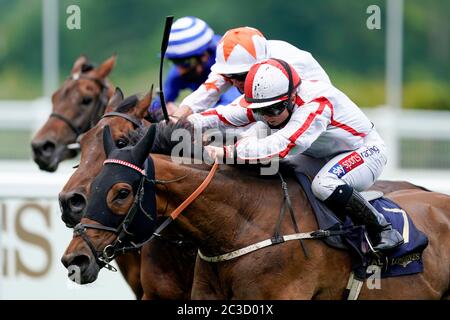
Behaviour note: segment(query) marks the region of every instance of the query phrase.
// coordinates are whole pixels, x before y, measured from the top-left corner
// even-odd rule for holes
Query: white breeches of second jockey
[[[369,188],[381,174],[387,162],[386,147],[384,142],[374,129],[364,139],[364,145],[356,150],[340,154],[328,161],[315,177],[312,183],[312,190],[316,197],[323,201],[327,199],[339,185],[347,184],[359,191],[363,191]]]

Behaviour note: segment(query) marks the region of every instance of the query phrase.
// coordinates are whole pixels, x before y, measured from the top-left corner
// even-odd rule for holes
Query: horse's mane
[[[172,135],[175,130],[182,129],[187,130],[191,139],[188,143],[191,143],[191,154],[179,154],[175,156],[193,159],[202,159],[202,154],[194,154],[194,140],[193,142],[194,132],[194,128],[191,122],[184,117],[175,123],[173,122],[166,123],[165,121],[161,121],[155,124],[156,128],[155,139],[151,149],[150,153],[171,156],[172,150],[175,146],[179,144],[181,140],[172,140]],[[277,176],[263,175],[260,174],[261,164],[229,164],[227,165],[221,165],[221,173],[230,177],[243,175],[268,179],[272,179]],[[121,103],[117,109],[117,112],[125,113],[132,109],[136,104],[137,96],[130,96]],[[129,133],[130,144],[133,145],[137,143],[145,134],[148,128],[144,127],[141,127],[136,130]],[[198,164],[191,164],[184,162],[183,165],[202,171],[209,171],[212,167],[206,163]]]
[[[156,134],[154,142],[150,153],[157,153],[167,155],[171,155],[172,150],[176,145],[180,143],[180,140],[172,141],[172,135],[175,130],[181,129],[186,130],[191,138],[189,142],[193,148],[193,140],[194,129],[192,124],[186,118],[182,118],[175,123],[171,122],[167,123],[163,121],[156,123]],[[193,156],[191,155],[180,155],[183,156]]]

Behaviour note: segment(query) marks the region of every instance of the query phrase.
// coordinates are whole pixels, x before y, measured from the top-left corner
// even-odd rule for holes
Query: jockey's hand
[[[167,110],[169,115],[172,115],[176,112],[178,108],[176,104],[172,102],[167,102],[166,105]]]
[[[205,149],[208,154],[212,159],[216,159],[216,158],[220,160],[224,158],[224,149],[220,147],[213,146],[207,145],[209,146],[205,146]]]
[[[169,121],[173,123],[177,123],[179,119],[179,118],[172,115],[169,115]]]

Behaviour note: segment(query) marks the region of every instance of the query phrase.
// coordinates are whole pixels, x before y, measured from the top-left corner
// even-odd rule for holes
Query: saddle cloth
[[[315,197],[311,189],[311,183],[308,177],[304,173],[295,172],[296,176],[311,205],[314,212],[320,229],[325,230],[349,230],[348,234],[324,238],[324,242],[330,246],[336,248],[350,251],[352,258],[354,270],[359,269],[359,277],[365,277],[360,273],[363,269],[365,274],[368,266],[378,266],[381,270],[381,277],[391,277],[419,273],[423,271],[422,253],[428,244],[428,239],[425,234],[418,230],[406,212],[395,203],[387,198],[382,197],[369,201],[379,212],[383,214],[388,222],[403,235],[404,240],[404,244],[386,255],[374,255],[369,249],[369,245],[365,236],[365,226],[359,226],[355,227],[348,216],[345,221],[341,221],[326,205]]]

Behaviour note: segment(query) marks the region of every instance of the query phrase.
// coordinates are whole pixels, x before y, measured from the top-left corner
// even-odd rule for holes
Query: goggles
[[[254,113],[264,116],[270,116],[274,117],[275,116],[279,116],[286,109],[288,105],[288,101],[286,100],[287,101],[282,101],[272,105],[266,107],[260,108],[252,109]]]
[[[226,78],[231,80],[235,80],[239,81],[244,82],[246,78],[248,72],[243,72],[245,73],[229,74],[222,74],[222,76]]]
[[[174,65],[185,68],[192,68],[199,64],[201,59],[200,58],[199,56],[191,56],[193,57],[179,58],[174,58],[170,59]]]

